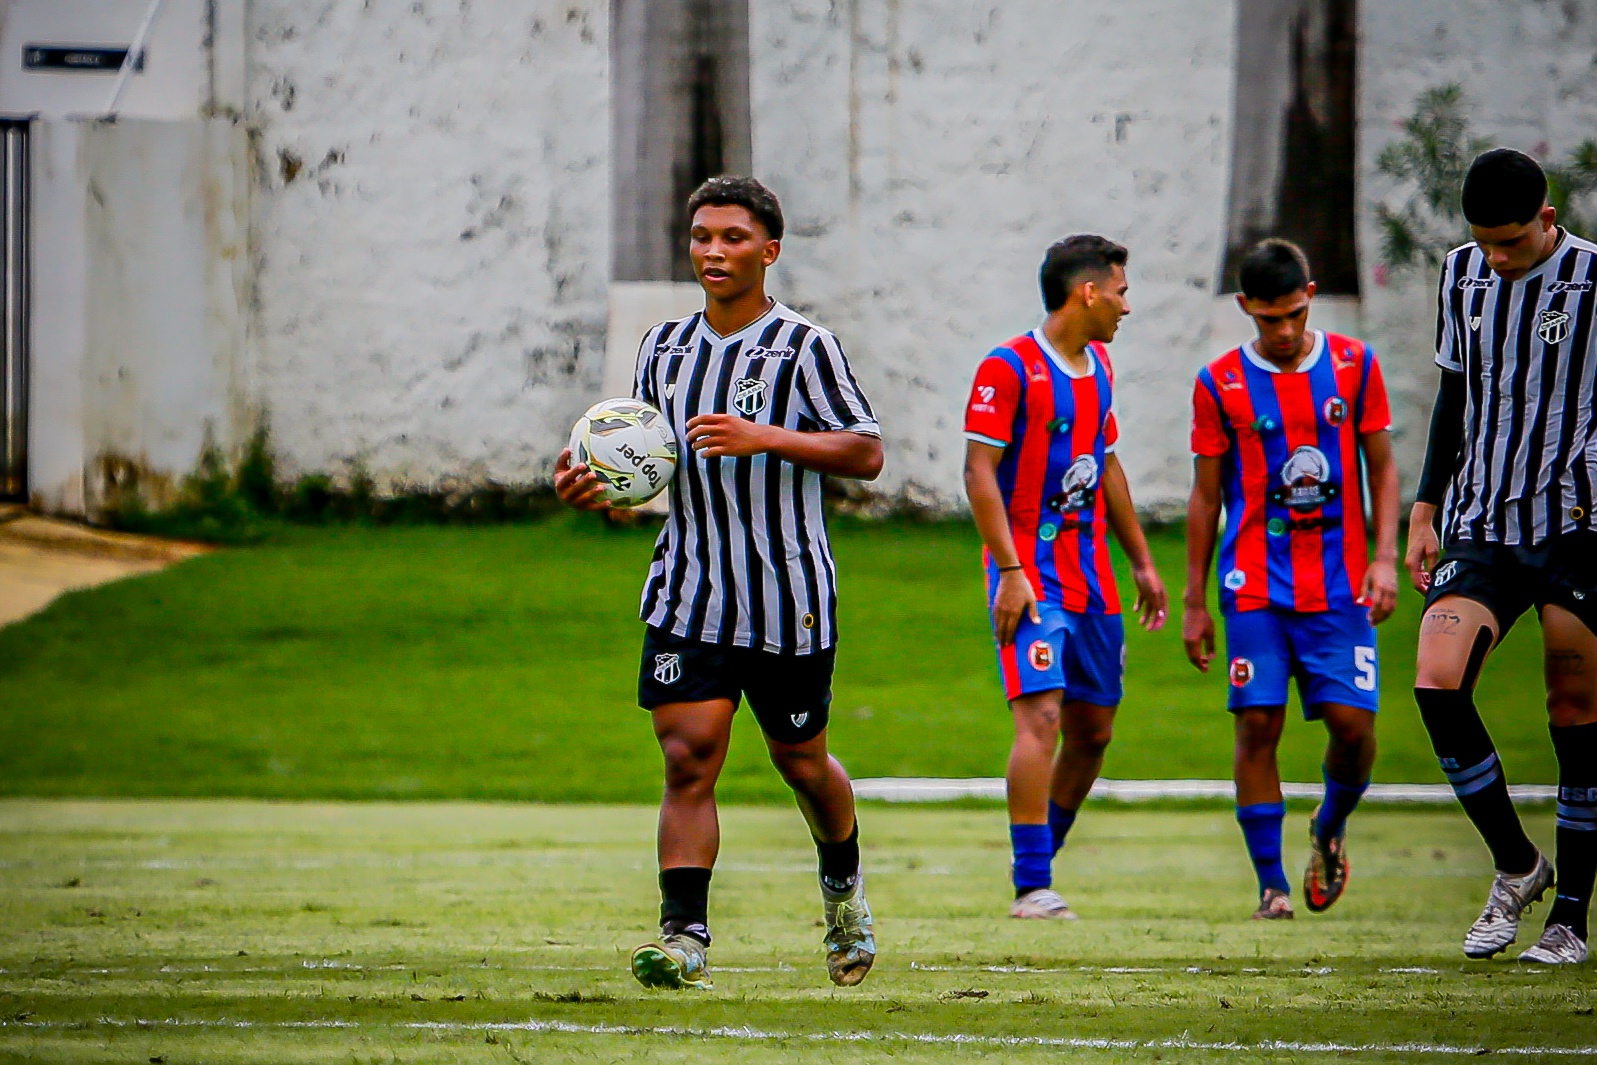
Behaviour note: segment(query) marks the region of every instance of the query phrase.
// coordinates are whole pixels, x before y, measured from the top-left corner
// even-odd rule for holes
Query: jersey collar
[[[726,336],[722,336],[709,326],[707,316],[701,317],[700,326],[715,344],[722,344],[739,337],[767,323],[774,317],[787,312],[787,308],[778,300],[773,299],[770,305],[761,316],[735,332]]]
[[[1031,331],[1032,338],[1050,359],[1067,377],[1079,379],[1094,376],[1097,368],[1095,355],[1091,343],[1085,348],[1088,361],[1086,372],[1078,373],[1072,371],[1063,356],[1054,349],[1047,339],[1042,329],[1038,327]]]
[[[1256,349],[1256,341],[1251,340],[1242,346],[1243,355],[1252,364],[1263,371],[1274,374],[1289,373],[1306,373],[1313,369],[1320,359],[1328,343],[1324,332],[1315,330],[1315,344],[1309,355],[1292,371],[1284,371],[1258,353]]]

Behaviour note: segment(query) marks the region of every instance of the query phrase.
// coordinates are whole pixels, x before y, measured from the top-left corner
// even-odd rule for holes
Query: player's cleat
[[[831,980],[835,985],[847,987],[859,984],[871,969],[876,953],[872,916],[864,891],[864,877],[860,874],[852,891],[845,895],[835,896],[823,890],[826,929],[827,969]]]
[[[1289,920],[1294,918],[1294,912],[1289,895],[1285,892],[1272,888],[1266,888],[1262,896],[1259,906],[1252,915],[1252,920]]]
[[[1585,963],[1589,957],[1588,946],[1573,931],[1570,927],[1562,924],[1553,924],[1546,928],[1537,943],[1520,954],[1518,961],[1554,965],[1571,965]]]
[[[1340,836],[1324,841],[1320,841],[1316,828],[1318,809],[1309,822],[1310,855],[1303,882],[1306,906],[1311,913],[1320,913],[1330,908],[1343,894],[1350,871],[1350,864],[1346,856],[1344,838]]]
[[[1014,900],[1010,912],[1011,918],[1059,920],[1076,920],[1078,916],[1060,895],[1048,888],[1039,888],[1025,893]]]
[[[713,986],[707,966],[706,946],[695,937],[686,935],[673,935],[640,946],[632,953],[631,968],[636,979],[646,987],[679,990],[683,989],[710,990]]]
[[[1495,876],[1485,908],[1466,934],[1464,941],[1464,954],[1473,959],[1487,959],[1504,950],[1515,941],[1521,916],[1547,891],[1554,881],[1554,867],[1538,852],[1536,865],[1531,872],[1521,877],[1513,877],[1500,873]]]

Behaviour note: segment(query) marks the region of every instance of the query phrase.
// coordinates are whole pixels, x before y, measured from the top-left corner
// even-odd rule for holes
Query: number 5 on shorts
[[[1355,687],[1364,691],[1374,691],[1376,687],[1376,649],[1372,646],[1355,646],[1354,651],[1354,663],[1359,675],[1354,678]]]

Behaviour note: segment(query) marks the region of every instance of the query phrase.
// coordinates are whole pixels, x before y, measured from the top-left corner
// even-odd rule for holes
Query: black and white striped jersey
[[[1485,255],[1473,242],[1449,252],[1442,269],[1438,301],[1436,362],[1445,370],[1465,374],[1467,399],[1461,454],[1445,507],[1445,539],[1530,546],[1556,535],[1590,527],[1593,502],[1597,495],[1597,431],[1593,408],[1597,370],[1597,331],[1594,326],[1597,286],[1597,245],[1565,232],[1552,256],[1518,281],[1506,281],[1490,271]]]
[[[821,475],[768,455],[733,459],[699,457],[687,443],[687,421],[700,414],[728,413],[798,431],[850,431],[879,437],[879,426],[836,337],[778,302],[756,321],[727,337],[715,333],[701,313],[657,325],[645,337],[639,352],[635,396],[659,408],[677,433],[680,460],[669,490],[669,514],[657,544],[642,598],[641,619],[682,637],[784,653],[808,654],[832,646],[836,636],[836,571],[824,524]]]

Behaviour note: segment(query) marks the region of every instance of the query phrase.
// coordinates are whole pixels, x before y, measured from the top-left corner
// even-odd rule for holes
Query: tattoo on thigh
[[[1548,650],[1546,657],[1546,666],[1548,674],[1554,676],[1577,676],[1588,672],[1588,666],[1584,655],[1576,651]]]
[[[1460,614],[1448,611],[1432,611],[1426,614],[1422,622],[1422,634],[1451,635],[1458,633],[1463,623]]]

